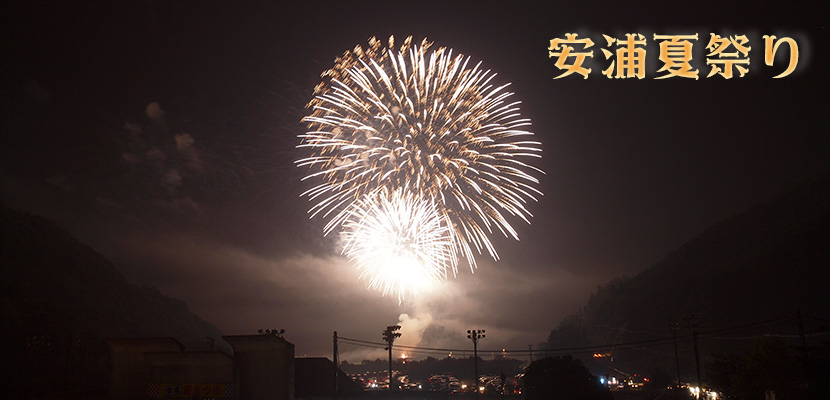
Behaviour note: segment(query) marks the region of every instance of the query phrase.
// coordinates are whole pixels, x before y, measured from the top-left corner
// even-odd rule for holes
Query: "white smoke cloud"
[[[561,301],[576,286],[590,286],[555,268],[535,275],[520,274],[504,263],[481,261],[476,274],[464,273],[400,304],[395,297],[384,297],[374,291],[367,290],[365,282],[359,280],[359,273],[344,257],[303,255],[282,258],[254,253],[241,247],[183,235],[166,234],[136,237],[122,249],[112,249],[124,260],[150,260],[133,269],[144,275],[144,282],[157,286],[165,293],[184,300],[194,312],[215,324],[227,334],[252,333],[261,328],[286,329],[286,339],[295,344],[298,355],[331,357],[333,330],[343,337],[380,343],[385,326],[400,324],[402,336],[395,341],[396,345],[456,349],[467,355],[472,351],[472,344],[466,336],[466,329],[486,329],[487,337],[479,343],[479,349],[524,349],[542,342],[561,317],[571,311],[572,304]],[[342,341],[339,347],[340,359],[352,362],[387,357],[383,347],[365,347]],[[444,357],[448,354],[416,352],[393,347],[393,357],[398,358],[403,351],[409,357],[422,358],[426,356]],[[180,207],[193,207],[181,202]]]
[[[131,139],[136,140],[140,139],[140,138],[143,133],[143,129],[140,125],[129,123],[125,123],[124,127]]]
[[[203,166],[200,153],[194,145],[195,141],[194,137],[187,133],[175,134],[174,139],[177,151],[189,169],[195,171],[202,171]]]
[[[150,164],[160,168],[162,167],[167,157],[166,153],[157,147],[153,147],[146,152],[145,156]]]
[[[205,211],[208,197],[217,194],[216,188],[227,183],[228,169],[213,168],[213,162],[217,160],[209,146],[210,141],[204,142],[197,141],[198,136],[182,131],[177,124],[178,119],[173,118],[164,111],[158,102],[150,102],[145,108],[145,114],[151,121],[139,124],[127,122],[123,128],[126,135],[126,146],[120,151],[120,162],[130,170],[124,177],[130,182],[123,186],[133,189],[131,203],[135,204],[136,199],[144,200],[148,204],[169,212],[185,214],[189,217],[196,217]]]
[[[166,112],[159,106],[161,105],[157,102],[151,102],[145,107],[145,112],[148,118],[155,122],[161,122]]]
[[[186,151],[192,148],[193,144],[194,144],[195,140],[190,134],[186,133],[182,133],[174,135],[174,140],[176,144],[176,149],[179,151]]]
[[[175,187],[180,186],[182,181],[182,177],[178,170],[174,169],[169,169],[164,176],[162,180],[163,184],[169,187]]]
[[[165,293],[185,301],[196,314],[215,324],[226,334],[243,334],[254,333],[261,328],[286,329],[286,339],[295,343],[298,355],[331,357],[332,331],[339,331],[341,336],[380,341],[382,328],[395,323],[399,312],[396,301],[386,301],[377,297],[358,282],[358,273],[342,257],[319,257],[308,255],[285,258],[258,255],[240,247],[192,238],[187,235],[136,235],[115,250],[122,259],[154,260],[140,264],[138,281],[156,286]],[[383,355],[383,350],[344,345],[341,351],[345,359],[361,361],[365,357],[375,358]]]
[[[423,333],[430,325],[432,321],[432,316],[428,313],[422,312],[413,318],[407,313],[400,314],[398,323],[401,327],[400,333],[403,334],[397,343],[400,344],[410,346],[416,346],[420,344]]]
[[[548,333],[564,315],[572,311],[573,301],[570,295],[573,290],[591,291],[591,282],[558,268],[531,275],[512,269],[503,262],[496,263],[482,259],[475,274],[460,272],[459,276],[437,284],[429,291],[404,301],[401,307],[404,312],[399,315],[402,336],[395,343],[401,345],[434,348],[454,349],[472,351],[472,344],[465,332],[470,329],[486,329],[486,338],[479,343],[479,350],[499,350],[503,348],[521,350],[544,341]],[[409,354],[405,349],[397,349],[393,357],[399,357],[401,353],[420,358],[429,355],[441,358],[448,354],[434,352]]]
[[[142,161],[141,160],[140,158],[134,154],[130,153],[123,153],[121,157],[122,161],[127,164],[133,165],[138,164]]]

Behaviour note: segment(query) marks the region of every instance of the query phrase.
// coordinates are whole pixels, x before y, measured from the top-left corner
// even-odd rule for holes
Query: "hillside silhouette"
[[[2,316],[3,365],[4,369],[4,387],[16,387],[22,392],[35,387],[44,392],[99,387],[106,374],[106,350],[101,339],[111,337],[174,337],[191,350],[208,350],[212,337],[218,347],[224,345],[217,328],[190,312],[184,302],[164,296],[155,288],[137,286],[128,282],[105,257],[79,241],[47,219],[0,206],[0,257],[3,261],[2,276],[0,280],[0,312]]]
[[[830,308],[830,177],[826,175],[791,187],[776,199],[716,224],[668,255],[658,263],[632,277],[619,278],[597,289],[581,311],[567,317],[552,331],[544,346],[580,356],[597,373],[659,373],[677,377],[670,324],[677,323],[678,345],[682,376],[690,381],[695,372],[691,333],[695,326],[700,334],[701,364],[710,362],[714,353],[722,354],[749,347],[760,336],[779,338],[794,344],[798,341],[798,310],[806,336],[816,345],[830,338],[825,335]]]

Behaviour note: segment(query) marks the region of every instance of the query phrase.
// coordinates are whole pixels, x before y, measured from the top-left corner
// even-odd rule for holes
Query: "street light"
[[[479,340],[485,338],[485,330],[467,330],[467,335],[468,339],[471,339],[474,345],[474,363],[475,379],[474,383],[475,387],[476,397],[478,399],[480,394],[479,385],[477,361],[478,361],[477,352],[477,344]]]
[[[384,349],[389,351],[389,391],[393,390],[392,367],[392,346],[395,339],[401,336],[401,333],[395,332],[401,329],[401,325],[395,325],[389,326],[383,331],[383,338],[387,343],[387,347]]]

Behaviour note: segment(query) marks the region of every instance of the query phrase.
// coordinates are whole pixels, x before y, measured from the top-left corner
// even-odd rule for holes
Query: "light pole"
[[[467,334],[468,339],[471,339],[474,345],[474,370],[475,374],[474,387],[476,394],[476,399],[478,399],[480,392],[479,388],[478,371],[477,363],[478,359],[477,354],[477,344],[479,340],[485,338],[485,330],[467,330]]]
[[[395,331],[401,330],[401,326],[397,325],[392,326],[388,326],[383,332],[383,338],[387,343],[387,347],[385,348],[389,353],[389,390],[392,391],[393,389],[392,364],[392,346],[395,339],[401,336],[401,333]]]
[[[337,400],[339,392],[339,362],[338,357],[339,359],[338,342],[338,336],[337,331],[333,331],[333,362],[335,367],[334,370],[334,399]]]

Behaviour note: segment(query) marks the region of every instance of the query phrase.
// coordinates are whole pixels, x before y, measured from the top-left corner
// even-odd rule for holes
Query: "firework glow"
[[[519,101],[512,100],[506,84],[496,84],[495,74],[448,48],[435,48],[425,40],[413,46],[411,36],[396,48],[393,36],[386,46],[373,37],[365,49],[359,46],[336,59],[334,67],[326,71],[308,106],[310,114],[303,119],[307,129],[298,147],[309,153],[296,164],[309,170],[304,179],[314,181],[314,186],[303,194],[313,203],[308,214],[325,219],[324,235],[337,231],[343,241],[343,253],[355,264],[370,287],[386,294],[394,292],[401,298],[408,292],[457,273],[460,256],[465,258],[471,270],[476,268],[475,254],[486,253],[497,260],[498,254],[489,237],[496,232],[518,240],[518,234],[507,219],[521,219],[528,223],[531,215],[525,205],[539,196],[537,176],[544,172],[526,162],[540,156],[541,144],[531,139],[530,120],[520,116]]]

